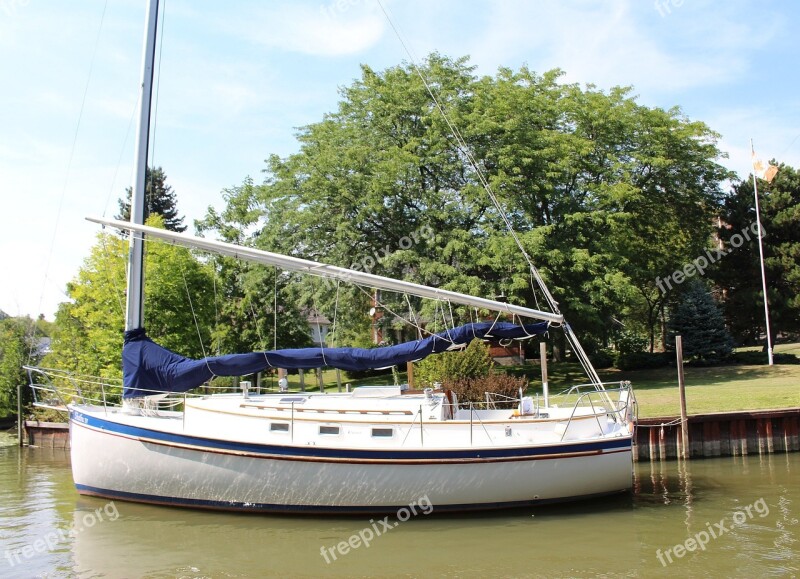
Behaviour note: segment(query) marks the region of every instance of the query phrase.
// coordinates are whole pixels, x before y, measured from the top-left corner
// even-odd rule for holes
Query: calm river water
[[[449,516],[419,514],[389,530],[367,518],[323,518],[225,514],[147,506],[78,496],[72,486],[68,452],[43,449],[18,449],[8,437],[0,438],[0,577],[320,577],[639,577],[662,576],[734,577],[800,577],[800,453],[693,461],[685,466],[676,462],[646,463],[636,466],[634,493],[610,499],[492,514]],[[368,539],[367,528],[382,532],[366,547],[363,542],[343,555],[335,546],[359,534]]]

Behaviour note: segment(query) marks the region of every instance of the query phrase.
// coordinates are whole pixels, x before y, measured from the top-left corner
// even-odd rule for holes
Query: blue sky
[[[499,66],[518,68],[524,64],[539,72],[558,67],[567,72],[564,80],[600,86],[632,85],[642,104],[663,107],[680,106],[688,117],[705,122],[722,136],[720,146],[730,157],[723,163],[744,177],[749,171],[749,138],[754,138],[757,154],[800,167],[800,101],[798,81],[800,3],[792,1],[620,0],[513,1],[383,0],[393,19],[418,59],[434,50],[452,57],[469,55],[479,74],[493,74]],[[0,309],[13,315],[44,313],[50,320],[94,241],[98,227],[83,220],[84,215],[112,215],[131,178],[133,151],[131,120],[136,106],[145,0],[0,0],[0,215]],[[379,70],[409,59],[375,0],[269,0],[213,1],[166,0],[153,163],[163,166],[189,224],[210,206],[223,207],[221,190],[241,183],[247,175],[260,182],[264,159],[274,153],[284,156],[296,150],[295,128],[319,120],[338,103],[337,89],[358,77],[361,62]]]

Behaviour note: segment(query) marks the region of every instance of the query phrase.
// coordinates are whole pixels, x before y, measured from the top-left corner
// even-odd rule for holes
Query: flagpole
[[[760,263],[765,315],[768,357],[769,366],[773,365],[773,352],[771,339],[769,315],[765,269],[763,249],[763,232],[760,217],[756,171],[754,166],[753,171],[753,179],[757,226],[758,230],[758,243],[759,247]],[[752,158],[755,158],[753,141],[751,137],[751,148]]]

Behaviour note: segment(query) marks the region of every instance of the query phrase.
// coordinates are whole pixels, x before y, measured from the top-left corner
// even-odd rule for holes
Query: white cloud
[[[695,89],[727,82],[740,76],[748,66],[746,52],[731,37],[741,39],[746,32],[741,24],[721,19],[710,20],[688,19],[688,26],[643,11],[653,11],[652,6],[624,0],[614,2],[588,1],[579,4],[549,1],[532,3],[493,1],[487,29],[472,51],[478,62],[489,60],[511,65],[522,59],[539,71],[556,67],[565,70],[569,82],[594,83],[602,87],[633,84],[639,93],[673,93],[691,88]],[[685,17],[692,16],[686,7]]]
[[[256,44],[285,51],[317,56],[335,57],[361,53],[375,45],[383,36],[386,26],[385,18],[374,0],[329,0],[321,4],[286,2],[252,5],[225,24],[229,33],[246,38]]]
[[[752,172],[750,141],[752,137],[756,154],[763,159],[774,159],[794,167],[800,166],[799,129],[797,125],[786,123],[786,118],[790,118],[789,110],[774,110],[762,105],[755,105],[748,107],[733,107],[714,111],[706,121],[711,127],[722,127],[719,148],[730,156],[721,163],[736,172],[740,178],[745,179]]]

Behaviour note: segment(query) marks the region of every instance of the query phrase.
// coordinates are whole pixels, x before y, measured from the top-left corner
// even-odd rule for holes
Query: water
[[[800,577],[800,453],[693,461],[685,466],[672,462],[637,465],[633,493],[604,500],[482,515],[438,516],[418,507],[416,515],[394,527],[395,516],[388,519],[389,528],[366,517],[330,518],[229,514],[158,507],[78,496],[72,486],[68,452],[43,449],[18,449],[8,437],[0,438],[0,577],[192,577],[554,577],[648,577],[652,576],[741,577]],[[359,537],[344,555],[336,546],[360,534],[367,541],[378,529],[368,547]]]

